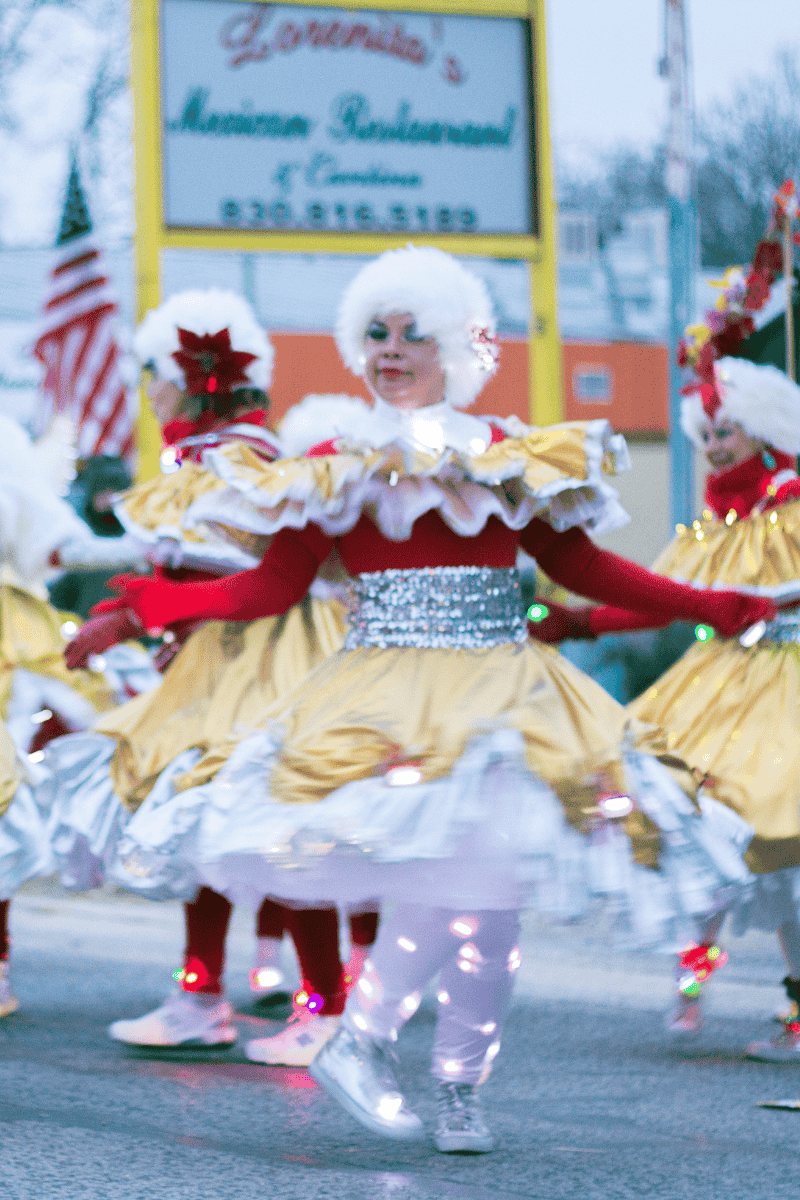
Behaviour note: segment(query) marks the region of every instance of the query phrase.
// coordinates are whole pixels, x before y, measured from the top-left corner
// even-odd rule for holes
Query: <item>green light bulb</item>
[[[708,625],[700,624],[696,626],[694,631],[696,640],[700,642],[708,642],[715,636],[713,628]]]
[[[549,609],[545,604],[539,603],[534,603],[528,610],[527,615],[529,620],[535,623],[542,622],[549,614]]]

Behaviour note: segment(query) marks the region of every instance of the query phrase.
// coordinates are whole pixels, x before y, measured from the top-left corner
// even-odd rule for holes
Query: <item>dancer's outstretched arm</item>
[[[759,620],[772,618],[777,610],[771,600],[731,590],[697,588],[665,578],[597,546],[578,528],[559,533],[537,518],[522,533],[521,544],[536,560],[551,579],[572,591],[610,607],[606,614],[607,629],[602,627],[602,618],[588,617],[592,635],[623,627],[631,628],[632,614],[647,614],[647,624],[636,624],[637,628],[658,627],[676,620],[694,620],[708,623],[724,636],[732,636]],[[628,621],[627,625],[614,624],[616,620]]]
[[[255,568],[217,579],[176,583],[157,573],[151,576],[121,575],[110,581],[109,585],[121,593],[117,599],[102,601],[92,610],[92,615],[64,651],[69,669],[85,665],[90,655],[102,652],[121,640],[196,620],[249,620],[285,612],[304,597],[320,566],[332,549],[333,540],[313,525],[301,530],[283,530],[276,535],[260,564]]]

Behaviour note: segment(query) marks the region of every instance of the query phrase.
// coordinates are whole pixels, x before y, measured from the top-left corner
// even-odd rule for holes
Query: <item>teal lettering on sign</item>
[[[411,102],[403,101],[399,104],[394,122],[371,119],[369,100],[359,93],[341,95],[333,104],[333,123],[328,130],[330,136],[340,142],[354,141],[363,142],[368,141],[418,144],[427,143],[436,145],[451,144],[469,147],[496,146],[509,146],[513,140],[517,111],[514,107],[508,107],[502,125],[469,123],[457,124],[444,120],[426,120],[412,119]]]
[[[180,118],[168,122],[167,127],[172,132],[183,132],[221,137],[237,137],[292,139],[306,139],[314,128],[314,122],[309,118],[298,114],[288,115],[253,111],[249,102],[243,101],[241,112],[217,112],[206,109],[210,89],[197,88],[188,94]]]
[[[371,165],[363,170],[341,170],[335,157],[322,153],[315,154],[305,171],[306,181],[310,187],[322,185],[333,186],[352,185],[390,187],[421,187],[422,177],[417,173],[401,174],[379,165]]]
[[[530,21],[521,17],[358,9],[354,2],[334,10],[315,0],[159,0],[161,19],[162,153],[165,226],[169,227],[301,231],[509,235],[538,233],[537,161]]]

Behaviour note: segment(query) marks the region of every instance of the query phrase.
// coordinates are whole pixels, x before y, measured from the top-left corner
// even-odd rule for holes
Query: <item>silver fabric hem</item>
[[[54,870],[54,863],[45,821],[45,817],[39,805],[36,790],[23,781],[19,786],[8,808],[0,820],[0,899],[9,899],[22,884],[33,878],[49,874]]]
[[[554,792],[528,769],[522,735],[507,729],[474,739],[446,778],[404,786],[388,786],[383,776],[351,782],[316,804],[288,805],[269,799],[268,780],[281,735],[277,731],[255,734],[242,743],[213,782],[152,804],[148,799],[127,825],[114,878],[131,890],[166,896],[179,878],[209,885],[243,904],[255,904],[266,893],[313,906],[325,900],[346,905],[370,898],[417,902],[422,894],[428,903],[449,907],[512,908],[530,904],[550,916],[569,920],[584,915],[600,900],[615,912],[619,942],[638,946],[670,946],[696,935],[697,919],[730,904],[734,892],[747,886],[749,875],[740,857],[751,831],[741,821],[734,831],[724,829],[695,808],[662,765],[649,756],[628,750],[624,763],[639,807],[657,823],[662,835],[662,860],[659,872],[635,864],[624,828],[616,821],[603,822],[587,837],[568,826]]]

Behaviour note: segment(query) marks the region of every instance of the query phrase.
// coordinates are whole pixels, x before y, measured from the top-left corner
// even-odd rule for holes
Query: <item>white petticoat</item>
[[[734,933],[740,937],[751,929],[776,932],[785,921],[800,922],[800,867],[788,867],[771,872],[752,876],[752,885],[744,894],[738,896],[731,912]]]
[[[568,826],[554,792],[527,769],[522,737],[514,731],[499,731],[474,740],[445,778],[409,786],[389,786],[383,777],[351,782],[316,803],[286,804],[268,799],[269,772],[281,738],[279,729],[248,736],[211,783],[175,794],[166,775],[178,774],[173,765],[125,827],[109,874],[128,889],[155,897],[186,896],[191,886],[207,885],[252,908],[267,894],[308,906],[332,902],[350,906],[375,897],[457,908],[515,908],[530,904],[558,918],[579,918],[601,897],[616,910],[621,940],[636,945],[670,945],[695,933],[694,920],[729,906],[737,889],[747,888],[750,876],[740,857],[752,831],[732,813],[708,801],[701,816],[664,768],[652,756],[628,750],[624,762],[638,804],[662,831],[661,867],[657,872],[634,863],[625,831],[611,820],[586,837]]]
[[[116,739],[89,730],[55,739],[45,748],[41,782],[36,791],[41,810],[48,814],[47,834],[54,870],[58,871],[63,886],[72,891],[84,891],[101,885],[113,874],[121,839],[131,816],[115,792],[109,770],[110,763],[117,746]],[[155,798],[171,794],[172,777],[192,769],[201,752],[193,749],[180,754],[161,774],[153,790]],[[181,887],[171,875],[170,887],[149,891],[145,886],[134,889],[157,899],[171,898],[191,899],[200,885],[193,873]]]
[[[20,668],[14,672],[5,725],[25,768],[26,778],[19,786],[6,812],[0,818],[0,899],[7,899],[27,880],[52,873],[61,866],[53,849],[54,821],[59,819],[53,803],[59,789],[56,785],[61,764],[57,757],[50,758],[50,766],[28,760],[28,750],[39,727],[36,717],[47,708],[78,729],[97,720],[97,712],[87,700],[63,681]],[[111,788],[107,765],[116,743],[92,733],[77,733],[56,740],[64,747],[69,747],[66,764],[72,766],[75,754],[86,753],[86,738],[92,748],[92,758],[97,759],[99,741],[109,745],[100,747],[110,794],[103,797],[103,818],[96,811],[93,819],[87,819],[86,812],[98,798],[97,786],[85,790],[86,777],[80,777],[68,799],[81,814],[77,828],[68,834],[77,844],[85,827],[92,831],[91,844],[99,846],[105,839],[106,855],[115,853],[123,823],[111,815],[121,807]],[[129,646],[114,647],[99,666],[108,684],[124,697],[127,690],[146,691],[160,680],[145,652]],[[82,889],[101,883],[104,874],[83,861],[76,886]],[[94,762],[96,785],[98,760]],[[43,753],[43,758],[51,754],[49,747]],[[64,879],[71,877],[67,868]]]
[[[46,816],[40,805],[36,787],[24,781],[18,787],[10,804],[0,819],[0,900],[9,899],[21,885],[32,878],[49,874],[53,871],[54,865],[46,823]]]

